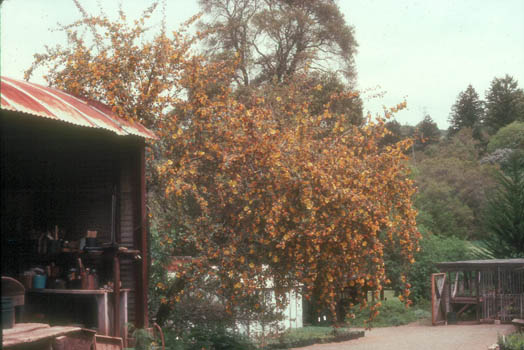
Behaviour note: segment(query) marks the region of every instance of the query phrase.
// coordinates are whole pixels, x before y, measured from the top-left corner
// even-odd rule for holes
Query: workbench
[[[25,292],[27,292],[28,301],[33,296],[48,296],[49,298],[63,296],[91,296],[96,299],[97,309],[97,333],[101,335],[111,335],[115,333],[112,329],[113,309],[113,291],[102,289],[93,290],[73,289],[30,289]],[[127,334],[126,327],[128,320],[127,306],[129,289],[120,289],[120,293],[119,295],[121,308],[119,308],[120,334],[124,336]]]

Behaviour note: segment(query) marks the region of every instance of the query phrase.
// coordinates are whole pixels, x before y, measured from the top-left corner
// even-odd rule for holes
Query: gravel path
[[[485,324],[479,325],[459,325],[437,326],[436,327],[416,323],[408,325],[395,327],[375,328],[370,331],[366,331],[365,337],[345,342],[313,345],[299,349],[304,350],[341,350],[345,349],[354,350],[383,350],[390,349],[413,350],[487,350],[488,346],[496,343],[498,334],[506,334],[510,333],[514,330],[514,326],[510,325],[489,325]]]

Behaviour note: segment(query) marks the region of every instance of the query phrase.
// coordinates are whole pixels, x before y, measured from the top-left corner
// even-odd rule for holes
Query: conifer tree
[[[494,257],[499,258],[524,257],[524,153],[515,151],[510,157],[500,173],[497,174],[498,188],[488,200],[487,210],[485,217],[485,227],[491,234],[485,241],[486,247],[492,252]]]
[[[478,131],[482,117],[484,112],[483,101],[480,100],[478,94],[470,83],[466,89],[459,94],[455,103],[452,107],[450,116],[448,120],[450,122],[450,126],[448,130],[448,135],[452,136],[465,127],[471,128],[474,132],[474,137],[478,139]]]
[[[502,78],[496,78],[492,81],[489,89],[486,94],[486,113],[484,117],[483,124],[487,127],[490,134],[496,133],[500,128],[509,124],[516,120],[524,120],[524,91],[518,87],[518,82],[512,77],[507,75]]]
[[[419,136],[415,143],[416,148],[423,149],[429,145],[434,144],[439,142],[441,134],[439,129],[437,125],[429,114],[426,114],[424,118],[421,122],[417,124],[418,134]]]

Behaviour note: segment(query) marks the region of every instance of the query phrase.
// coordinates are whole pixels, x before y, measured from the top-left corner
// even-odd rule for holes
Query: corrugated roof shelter
[[[507,269],[524,269],[524,258],[520,259],[501,259],[479,260],[458,261],[454,262],[445,262],[437,263],[436,266],[442,271],[472,270],[479,270],[500,269],[498,268]]]
[[[97,102],[79,98],[56,89],[36,84],[4,77],[1,77],[0,93],[1,109],[57,120],[80,126],[103,129],[111,131],[118,135],[134,135],[146,138],[156,138],[152,132],[140,124],[124,120],[116,115],[108,106]]]
[[[436,263],[437,268],[443,272],[432,275],[432,290],[433,324],[448,322],[450,316],[454,318],[460,315],[470,307],[476,307],[477,322],[492,322],[496,320],[503,322],[510,322],[515,318],[524,318],[524,258],[512,259],[470,260],[466,261],[446,262]]]
[[[78,98],[59,90],[2,76],[0,85],[1,183],[1,201],[2,275],[17,278],[26,284],[26,321],[41,314],[50,323],[73,323],[97,329],[101,334],[125,336],[125,328],[120,321],[127,319],[140,328],[148,325],[147,290],[148,260],[145,173],[145,139],[155,139],[155,134],[143,126],[120,118],[103,104]],[[82,271],[81,267],[97,271],[98,287],[108,286],[109,309],[100,303],[106,294],[93,286],[95,279],[86,283],[71,279],[71,269],[77,269],[77,277]],[[38,266],[47,272],[46,289],[34,289],[24,273]],[[96,242],[87,244],[87,231],[96,231]]]

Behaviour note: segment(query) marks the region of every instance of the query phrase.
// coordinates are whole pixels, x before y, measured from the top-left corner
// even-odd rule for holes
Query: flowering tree
[[[69,39],[68,47],[49,49],[46,54],[36,56],[36,65],[49,65],[48,82],[71,93],[108,102],[121,116],[143,122],[157,133],[159,141],[152,145],[153,153],[149,160],[157,188],[162,187],[162,198],[155,198],[167,215],[159,219],[158,247],[169,251],[176,242],[178,251],[198,257],[194,263],[179,267],[179,276],[185,280],[174,288],[161,283],[156,286],[158,292],[170,290],[161,301],[165,308],[175,307],[181,296],[198,287],[198,282],[211,275],[217,283],[216,292],[223,297],[225,310],[234,314],[247,299],[252,312],[262,311],[263,306],[256,296],[271,281],[275,290],[278,308],[284,305],[287,290],[300,288],[307,299],[313,297],[321,304],[328,306],[334,315],[342,293],[353,295],[352,302],[364,305],[367,290],[380,291],[388,281],[384,269],[383,250],[386,245],[397,247],[401,261],[409,265],[418,246],[418,234],[411,198],[415,190],[406,162],[405,150],[412,144],[409,139],[384,147],[380,141],[387,133],[385,118],[368,119],[361,127],[348,124],[346,116],[335,113],[328,102],[320,112],[312,113],[309,102],[312,95],[324,88],[321,84],[307,89],[303,83],[307,78],[299,74],[285,87],[255,91],[241,101],[237,98],[232,84],[238,59],[208,62],[205,58],[189,51],[194,39],[176,32],[170,37],[163,31],[151,40],[145,39],[143,19],[128,25],[122,12],[115,23],[103,16],[93,17],[85,15],[82,20],[64,27]],[[91,50],[78,32],[83,27],[93,34]],[[386,118],[404,107],[403,103],[385,112]],[[409,283],[405,284],[404,298],[409,295]],[[177,242],[169,233],[172,228],[177,234]],[[379,305],[371,307],[373,317]]]
[[[386,281],[382,256],[385,244],[398,246],[405,261],[412,261],[418,238],[415,222],[415,212],[410,203],[415,188],[408,176],[404,153],[411,141],[405,141],[383,148],[378,143],[386,133],[383,119],[368,122],[364,127],[346,126],[326,109],[322,115],[310,115],[307,100],[294,104],[304,92],[292,84],[288,87],[286,96],[253,96],[250,106],[237,102],[226,84],[210,95],[206,81],[228,81],[230,77],[224,67],[216,69],[198,62],[182,82],[191,92],[191,97],[177,106],[183,118],[173,117],[164,137],[170,137],[171,147],[157,171],[167,179],[166,194],[177,211],[171,222],[182,234],[183,239],[201,257],[200,272],[215,275],[221,282],[221,291],[226,294],[232,308],[235,300],[255,294],[271,278],[279,297],[284,298],[285,291],[301,285],[307,298],[314,294],[334,312],[336,302],[343,291],[352,290],[359,302],[368,289],[381,290]],[[326,125],[332,125],[328,134],[325,129]]]
[[[183,30],[167,33],[164,26],[151,38],[146,22],[154,12],[158,4],[156,2],[142,13],[139,20],[133,21],[131,25],[121,9],[117,20],[111,20],[103,13],[97,16],[91,16],[86,12],[78,1],[74,0],[83,17],[68,25],[62,25],[58,28],[67,35],[67,46],[46,47],[46,53],[34,54],[35,60],[33,64],[25,73],[25,77],[28,81],[36,69],[44,68],[44,77],[50,86],[64,90],[74,95],[92,99],[108,104],[120,117],[139,122],[153,129],[161,128],[164,114],[176,103],[181,91],[178,83],[185,61],[189,56],[189,50],[194,39],[187,35]],[[182,28],[191,23],[196,17],[189,20]]]

